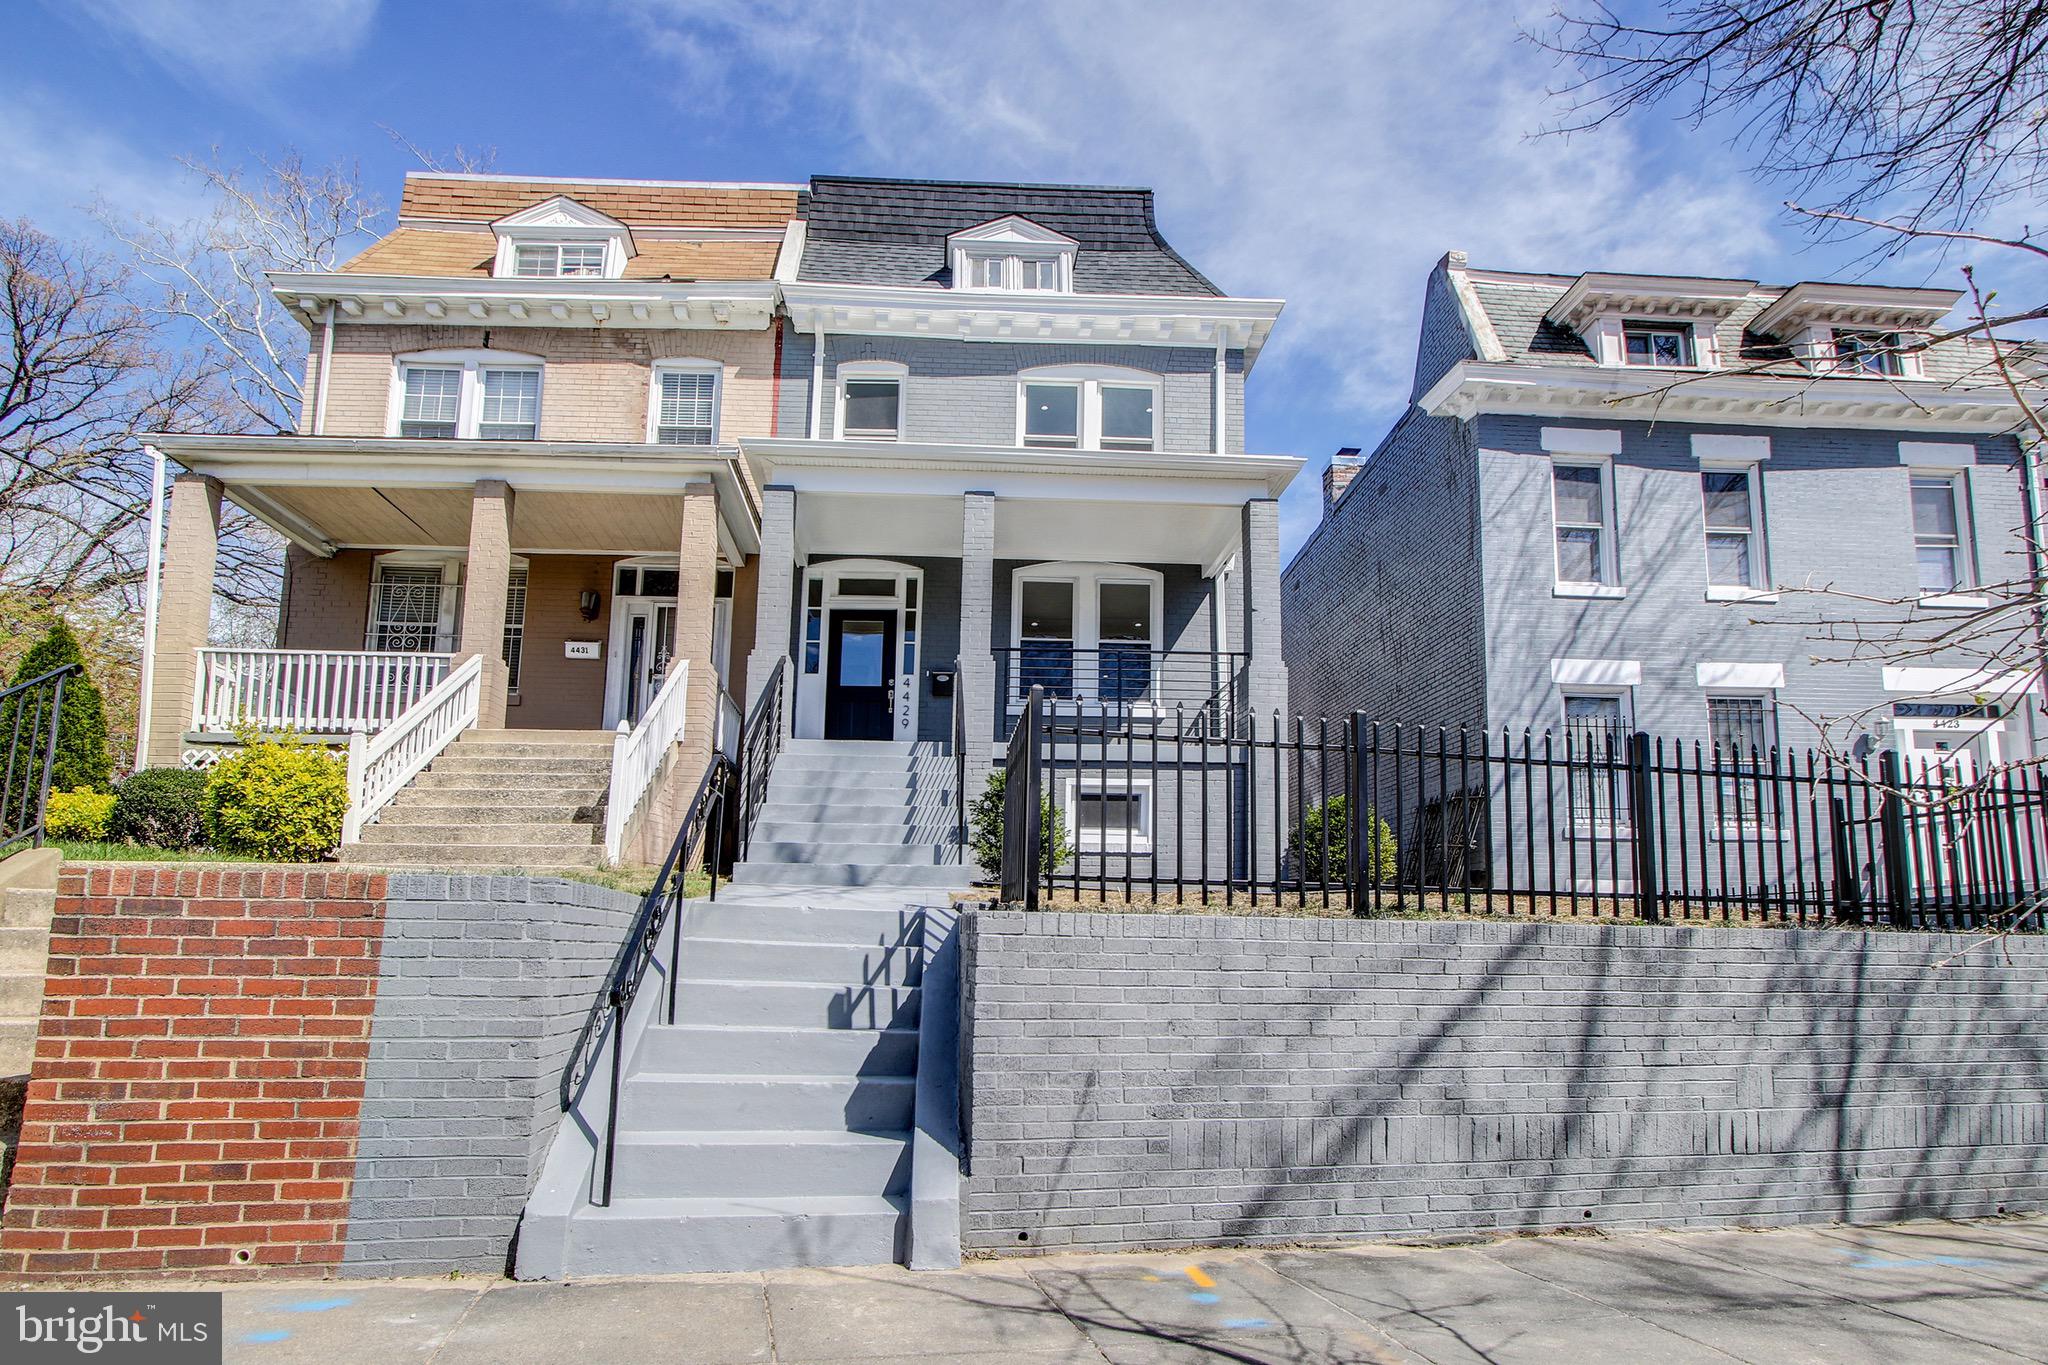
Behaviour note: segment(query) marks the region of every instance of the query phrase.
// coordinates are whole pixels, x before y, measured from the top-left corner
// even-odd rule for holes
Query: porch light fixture
[[[600,592],[594,589],[584,589],[579,594],[579,612],[584,622],[594,621],[598,615],[600,603]]]

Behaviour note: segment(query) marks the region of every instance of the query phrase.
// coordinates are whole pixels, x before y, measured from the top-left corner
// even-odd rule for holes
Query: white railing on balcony
[[[201,648],[191,729],[222,733],[246,724],[268,731],[289,730],[319,734],[346,734],[358,728],[374,734],[392,724],[447,677],[454,663],[452,654],[345,651]]]
[[[482,656],[474,655],[465,660],[409,708],[374,736],[359,727],[349,735],[347,776],[350,804],[344,817],[342,844],[356,843],[363,828],[381,808],[465,730],[477,725],[481,700]]]
[[[675,661],[636,727],[621,721],[615,736],[605,826],[605,859],[616,865],[622,854],[626,831],[648,797],[672,744],[683,738],[686,715],[688,660]]]

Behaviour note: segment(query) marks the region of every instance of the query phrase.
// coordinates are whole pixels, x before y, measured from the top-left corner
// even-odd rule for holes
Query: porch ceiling
[[[1214,565],[1234,548],[1241,528],[1236,507],[998,497],[995,509],[997,559],[1093,561]],[[960,498],[804,492],[796,497],[798,549],[805,553],[959,557],[962,547],[962,504]]]
[[[231,500],[239,493],[283,509],[323,539],[339,547],[462,546],[468,543],[471,494],[468,489],[423,487],[318,487],[251,484],[229,487]],[[576,493],[534,490],[515,491],[512,544],[519,551],[657,554],[677,552],[683,513],[683,497],[649,492]]]

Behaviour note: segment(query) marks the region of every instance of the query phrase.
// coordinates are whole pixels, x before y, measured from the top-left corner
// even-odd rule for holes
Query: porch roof
[[[424,440],[382,437],[150,434],[144,439],[189,470],[220,479],[227,498],[311,553],[326,556],[339,549],[466,545],[471,489],[479,479],[504,479],[516,492],[513,529],[514,551],[646,554],[675,552],[682,519],[682,489],[708,482],[718,493],[720,553],[733,564],[759,549],[759,511],[732,448],[689,449],[643,444]]]
[[[1298,457],[1281,455],[1076,450],[925,442],[862,442],[770,437],[741,439],[738,447],[760,483],[932,495],[985,489],[1002,495],[1009,489],[1088,500],[1107,498],[1236,504],[1249,499],[1280,496],[1306,462]]]

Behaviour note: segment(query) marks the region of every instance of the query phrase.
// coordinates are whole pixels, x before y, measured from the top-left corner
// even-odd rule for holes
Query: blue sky
[[[412,160],[378,125],[431,149],[495,147],[498,171],[552,175],[800,181],[815,172],[1154,185],[1167,237],[1229,291],[1290,301],[1251,384],[1248,446],[1312,461],[1282,505],[1289,552],[1315,522],[1319,466],[1337,446],[1374,444],[1406,399],[1422,279],[1446,248],[1465,249],[1475,265],[1568,272],[1597,268],[1713,273],[1780,281],[1843,273],[1856,248],[1816,246],[1781,214],[1782,191],[1753,183],[1718,131],[1647,119],[1566,140],[1529,138],[1553,114],[1543,92],[1562,75],[1516,35],[1518,21],[1539,22],[1551,3],[1412,3],[1040,0],[972,4],[691,0],[56,0],[10,8],[7,77],[0,85],[0,215],[25,215],[60,236],[93,233],[82,206],[99,196],[118,211],[185,217],[197,201],[172,159],[218,147],[230,161],[295,146],[311,160],[352,157],[390,201]],[[1952,263],[1915,258],[1882,267],[1887,282],[1960,284]]]

